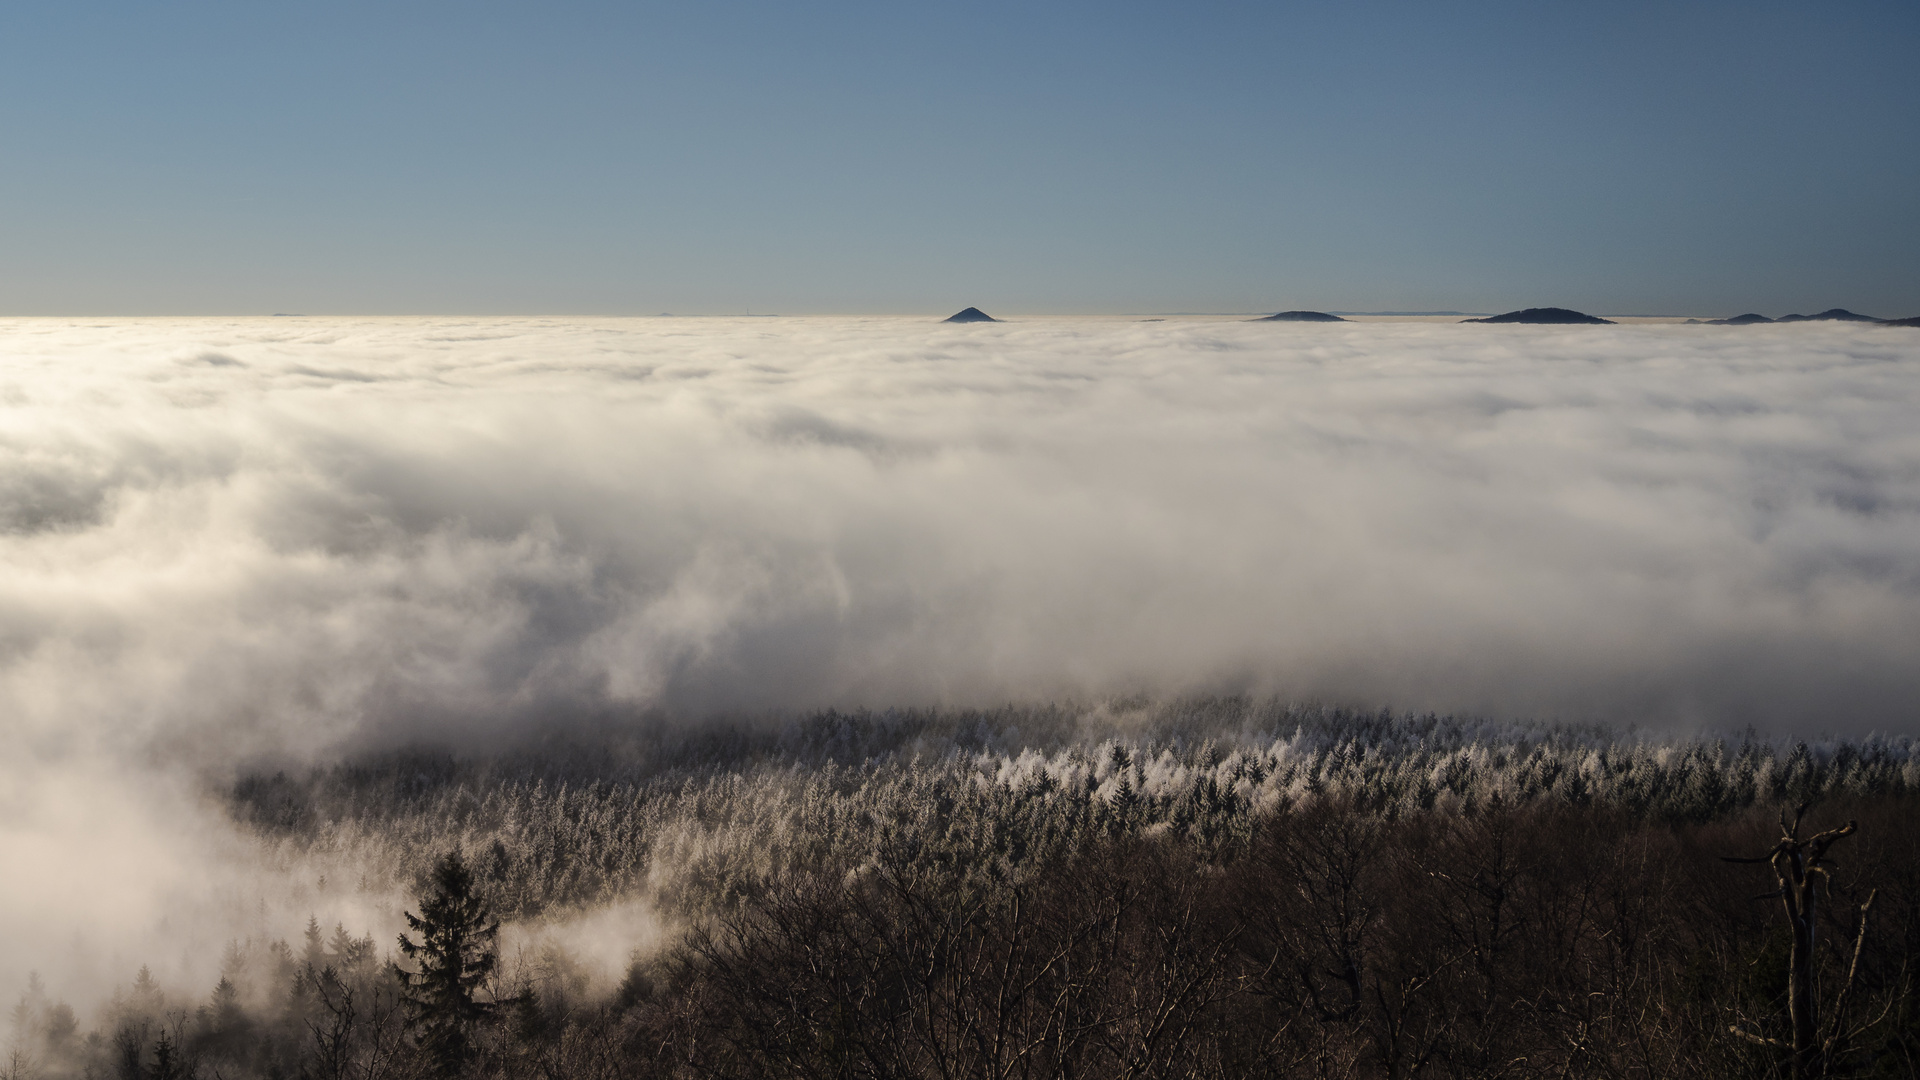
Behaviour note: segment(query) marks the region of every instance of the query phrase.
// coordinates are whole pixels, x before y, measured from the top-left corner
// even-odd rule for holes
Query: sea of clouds
[[[648,712],[678,723],[814,709],[1238,691],[1400,709],[1817,734],[1920,729],[1920,331],[1860,325],[1516,327],[1394,322],[1324,325],[1051,318],[969,327],[899,319],[264,319],[0,320],[0,775],[0,864],[16,869],[0,917],[41,943],[0,956],[0,981],[31,964],[69,963],[82,925],[104,971],[171,910],[244,900],[248,855],[200,793],[236,769],[431,739],[480,748],[558,725]]]

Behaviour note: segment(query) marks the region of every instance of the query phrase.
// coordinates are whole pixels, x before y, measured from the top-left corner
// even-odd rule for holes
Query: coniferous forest
[[[141,968],[106,1003],[58,1001],[36,981],[13,1006],[8,1078],[713,1077],[877,1078],[1604,1077],[1913,1077],[1920,1062],[1920,747],[1908,739],[1785,743],[1756,735],[1692,739],[1592,728],[1367,713],[1231,699],[966,712],[823,713],[779,722],[611,727],[481,752],[415,747],[317,767],[248,772],[220,795],[270,865],[336,867],[316,888],[404,898],[396,935],[312,918],[296,938],[234,936],[213,986],[165,986]],[[624,905],[644,905],[657,932],[590,946],[508,950],[507,933]],[[612,955],[618,979],[590,975]]]

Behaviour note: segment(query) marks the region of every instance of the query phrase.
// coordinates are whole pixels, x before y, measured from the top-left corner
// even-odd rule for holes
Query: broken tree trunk
[[[1825,853],[1832,844],[1856,832],[1857,821],[1801,839],[1798,834],[1808,804],[1802,803],[1789,826],[1782,814],[1782,837],[1769,854],[1753,858],[1726,857],[1730,863],[1770,863],[1780,887],[1778,892],[1762,898],[1780,897],[1792,932],[1788,995],[1792,1037],[1792,1074],[1795,1080],[1812,1080],[1825,1074],[1814,986],[1815,951],[1817,926],[1816,907],[1819,880],[1827,876]],[[1749,1038],[1754,1037],[1737,1027],[1736,1033]]]

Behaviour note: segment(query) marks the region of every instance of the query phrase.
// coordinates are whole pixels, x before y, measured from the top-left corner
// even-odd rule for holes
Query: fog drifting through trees
[[[1654,823],[1749,822],[1784,798],[1905,798],[1920,695],[1920,339],[1895,329],[1860,326],[1504,328],[1406,323],[1282,326],[1200,321],[1041,320],[959,328],[899,320],[257,320],[0,322],[0,717],[11,753],[0,765],[2,980],[72,1002],[86,1031],[115,992],[201,1002],[233,962],[258,972],[309,923],[385,952],[427,864],[450,847],[466,852],[500,909],[508,956],[566,955],[597,994],[624,980],[633,954],[671,953],[687,931],[807,869],[857,868],[901,846],[994,887],[1137,840],[1191,852],[1256,841],[1272,818],[1349,796],[1390,820],[1475,813],[1493,797],[1547,806],[1605,806]]]
[[[1819,966],[1839,1064],[1894,1076],[1920,1051],[1912,962],[1920,956],[1920,849],[1910,825],[1920,787],[1920,745],[1908,738],[1806,742],[1633,736],[1606,729],[1379,714],[1234,698],[1019,709],[817,714],[772,724],[584,729],[480,757],[417,749],[238,779],[221,807],[253,845],[260,907],[223,912],[228,939],[195,990],[189,965],[160,975],[144,964],[80,1020],[36,978],[16,1009],[16,1037],[42,1075],[164,1076],[173,1063],[222,1075],[493,1075],[614,1076],[936,1075],[981,1051],[964,1034],[993,1002],[993,965],[1058,946],[1077,968],[1026,971],[1068,998],[1028,998],[1000,1018],[1032,1042],[1019,1069],[1043,1076],[1135,1064],[1152,1076],[1483,1075],[1506,1054],[1512,1076],[1759,1076],[1784,1060],[1759,1042],[1783,1039],[1781,927],[1750,894],[1766,880],[1720,857],[1766,851],[1769,820],[1781,806],[1811,805],[1827,825],[1852,816],[1862,832],[1827,884]],[[473,869],[475,926],[505,920],[470,1031],[410,1038],[405,984],[388,975],[401,908],[416,909],[451,856]],[[1141,994],[1178,1021],[1177,1035],[1137,1023]],[[161,924],[145,943],[162,954],[190,942],[191,930]],[[440,1044],[462,1046],[459,1069],[441,1070]],[[1083,932],[1111,940],[1084,956],[1073,943]],[[304,934],[273,926],[304,906]]]

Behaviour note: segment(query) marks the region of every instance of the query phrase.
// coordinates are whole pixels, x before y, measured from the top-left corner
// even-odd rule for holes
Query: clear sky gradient
[[[973,303],[995,313],[1271,310],[1284,308],[1501,310],[1551,303],[1611,314],[1781,314],[1840,305],[1887,317],[1920,315],[1920,3],[1872,3],[862,3],[129,3],[13,4],[0,31],[0,314],[391,313],[943,313]]]

